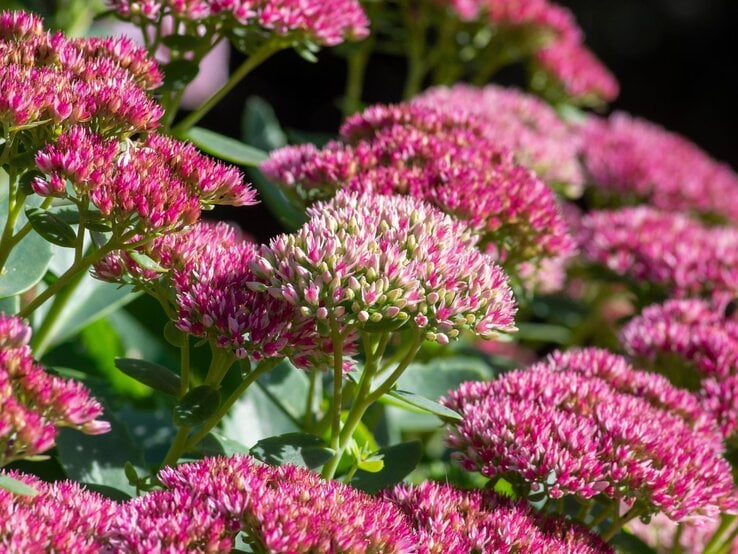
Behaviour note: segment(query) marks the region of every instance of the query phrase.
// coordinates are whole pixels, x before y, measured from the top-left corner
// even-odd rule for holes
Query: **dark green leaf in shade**
[[[169,369],[159,364],[143,360],[127,358],[117,358],[114,363],[122,372],[136,380],[156,390],[175,396],[179,395],[181,386],[181,381],[180,377]]]
[[[257,166],[267,158],[267,154],[263,151],[226,136],[220,134],[200,127],[194,127],[186,132],[181,138],[191,141],[204,151],[228,162],[244,166]]]
[[[201,385],[189,391],[174,408],[174,420],[177,425],[184,426],[195,426],[202,423],[216,412],[220,403],[220,392],[214,388],[208,385]]]
[[[415,440],[381,448],[376,454],[381,455],[384,466],[382,470],[375,473],[359,470],[351,481],[351,485],[359,489],[372,494],[401,482],[409,473],[413,471],[420,461],[422,454],[422,442]]]
[[[176,91],[184,89],[197,75],[199,70],[198,62],[182,59],[171,62],[163,66],[164,74],[164,81],[160,89],[167,91]]]
[[[257,442],[250,450],[250,454],[262,461],[271,465],[280,465],[289,464],[312,468],[320,467],[331,458],[334,453],[331,449],[326,447],[320,437],[304,433],[290,433],[263,439]]]
[[[64,247],[74,247],[76,242],[77,236],[75,230],[61,218],[52,212],[38,208],[27,208],[26,215],[34,230],[45,239],[53,244]]]
[[[34,496],[39,493],[36,489],[22,482],[7,475],[0,474],[0,489],[4,489],[17,495]]]

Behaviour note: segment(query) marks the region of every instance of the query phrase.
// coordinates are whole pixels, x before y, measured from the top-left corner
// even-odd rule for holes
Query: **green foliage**
[[[182,138],[189,140],[206,152],[229,162],[239,165],[250,167],[256,167],[267,158],[267,154],[259,149],[249,146],[238,141],[215,132],[199,127],[192,127]]]
[[[271,465],[278,465],[289,464],[301,466],[313,469],[321,466],[330,459],[334,451],[325,447],[324,442],[320,437],[305,433],[289,433],[260,440],[250,449],[250,454],[262,461]]]
[[[375,493],[381,490],[392,486],[400,482],[415,469],[421,458],[423,449],[420,441],[415,440],[386,447],[379,449],[377,454],[381,456],[384,463],[381,471],[371,472],[359,469],[351,482],[352,486],[370,493]]]
[[[202,423],[215,413],[219,406],[221,396],[219,391],[211,386],[207,385],[202,385],[191,389],[187,394],[186,393],[175,407],[173,412],[174,422],[178,425],[191,427]]]
[[[38,491],[32,487],[22,482],[7,475],[0,474],[0,488],[15,494],[27,496],[33,496],[39,493]]]
[[[132,378],[158,391],[174,396],[178,396],[181,388],[181,381],[180,377],[170,370],[162,365],[144,360],[125,358],[115,358],[115,366],[121,371]]]

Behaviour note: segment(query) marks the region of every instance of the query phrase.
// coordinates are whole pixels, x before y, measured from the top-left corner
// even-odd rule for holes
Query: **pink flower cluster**
[[[637,521],[632,522],[629,526],[631,532],[653,549],[658,554],[670,554],[676,552],[683,554],[703,554],[708,543],[719,526],[717,522],[706,522],[702,524],[687,522],[677,524],[662,515],[657,515],[647,524]],[[738,554],[738,541],[733,541],[727,550],[723,550],[724,554]],[[738,523],[734,523],[725,530],[726,535],[735,530]]]
[[[599,211],[591,212],[582,218],[579,236],[581,250],[585,259],[603,266],[618,275],[658,285],[677,295],[728,293],[738,290],[738,231],[732,228],[709,228],[681,214],[664,212],[647,207],[637,207],[610,211]]]
[[[162,77],[154,61],[148,58],[145,51],[126,38],[67,39],[60,33],[52,34],[44,32],[42,19],[26,12],[0,11],[0,125],[6,133],[11,133],[26,125],[33,125],[36,133],[41,122],[46,122],[46,128],[86,123],[103,132],[128,134],[153,129],[163,114],[162,109],[146,93],[161,84]]]
[[[90,396],[89,392],[81,383],[56,377],[47,373],[44,368],[34,362],[31,350],[27,344],[31,336],[31,329],[18,318],[0,313],[0,467],[14,460],[26,458],[44,452],[53,446],[57,435],[57,427],[72,427],[88,434],[106,433],[110,427],[108,423],[97,419],[102,413],[102,406]]]
[[[198,152],[194,146],[161,135],[151,134],[140,140],[121,143],[115,138],[105,138],[81,126],[74,126],[62,134],[55,143],[49,144],[35,155],[37,168],[44,174],[33,181],[33,191],[42,196],[68,197],[67,181],[71,182],[76,200],[88,198],[98,209],[103,219],[121,236],[132,231],[145,235],[155,232],[170,232],[191,224],[199,218],[201,207],[222,204],[241,206],[255,204],[255,191],[243,182],[243,176],[237,169],[213,160]]]
[[[281,37],[296,39],[306,38],[320,44],[330,46],[339,44],[345,40],[360,40],[368,35],[369,22],[358,0],[108,0],[109,4],[121,18],[137,23],[159,21],[171,15],[175,22],[183,21],[189,24],[194,24],[222,32],[222,27],[243,28],[259,33],[266,31]]]
[[[670,132],[653,123],[622,113],[616,113],[606,119],[591,116],[581,129],[584,159],[587,171],[594,184],[621,200],[622,196],[645,200],[660,209],[692,212],[709,216],[719,216],[731,222],[738,221],[738,203],[731,201],[738,189],[738,175],[727,165],[716,161],[696,145],[685,138]]]
[[[722,457],[722,439],[710,415],[702,410],[697,398],[672,386],[665,377],[635,370],[619,357],[598,349],[586,349],[555,354],[546,361],[524,370],[511,372],[492,382],[469,382],[452,392],[446,404],[465,418],[451,433],[449,443],[458,450],[463,466],[470,470],[479,469],[485,476],[518,479],[534,492],[545,492],[551,499],[572,494],[586,500],[599,494],[632,505],[643,515],[661,511],[676,522],[688,518],[715,517],[721,510],[738,508],[730,466]]]
[[[96,493],[87,491],[75,483],[68,481],[47,484],[33,476],[11,472],[7,476],[22,482],[36,490],[38,494],[31,496],[16,495],[0,487],[0,512],[3,516],[0,520],[0,551],[4,554],[31,554],[49,552],[64,554],[99,554],[104,544],[104,538],[109,532],[118,509],[116,504]]]
[[[230,550],[235,531],[242,530],[246,541],[258,545],[263,551],[304,553],[313,552],[355,553],[374,552],[397,553],[413,552],[415,544],[412,530],[400,510],[388,502],[375,498],[335,481],[323,481],[320,476],[305,469],[291,466],[274,467],[256,464],[248,457],[214,458],[163,470],[158,477],[168,490],[132,501],[121,512],[109,541],[115,552],[170,552],[180,545],[188,545],[188,552],[218,552]]]
[[[575,128],[564,122],[550,106],[539,98],[516,89],[493,85],[477,88],[462,83],[451,87],[433,87],[414,99],[412,104],[418,104],[449,112],[459,111],[471,114],[479,120],[485,137],[492,143],[513,153],[517,162],[532,170],[551,186],[563,188],[569,195],[579,195],[584,184],[584,175],[579,159],[581,144],[580,135]]]
[[[277,150],[261,167],[266,175],[308,199],[328,195],[339,189],[380,194],[403,194],[422,199],[465,221],[481,235],[483,245],[491,244],[496,251],[499,260],[512,266],[523,261],[570,255],[573,247],[553,193],[533,172],[516,164],[509,152],[500,148],[497,141],[485,136],[485,122],[459,111],[446,111],[413,104],[403,104],[394,106],[376,106],[349,118],[342,127],[343,142],[332,142],[320,151],[311,144]]]
[[[390,331],[407,324],[413,325],[423,333],[426,339],[445,344],[466,329],[483,338],[492,338],[496,333],[514,330],[515,304],[506,277],[490,256],[475,249],[476,239],[464,223],[453,219],[420,200],[413,197],[365,195],[341,191],[331,202],[314,204],[308,211],[309,221],[294,234],[279,236],[261,249],[259,257],[252,263],[252,269],[261,282],[253,285],[297,307],[303,315],[343,328]]]
[[[683,300],[671,300],[661,305],[650,306],[621,330],[621,341],[632,355],[650,360],[657,371],[665,372],[674,382],[698,388],[706,410],[716,418],[725,437],[730,438],[738,429],[738,337],[738,322],[726,317],[719,303],[693,299]]]
[[[544,516],[534,510],[525,502],[516,502],[487,491],[471,491],[457,490],[450,486],[431,482],[425,482],[418,486],[399,485],[383,494],[383,498],[399,506],[410,520],[415,530],[419,544],[418,554],[467,554],[473,552],[508,552],[562,554],[601,554],[614,552],[612,548],[585,528],[558,518]]]
[[[250,357],[254,359],[289,357],[299,367],[329,367],[332,363],[332,345],[317,333],[314,320],[302,316],[295,306],[264,292],[253,291],[249,287],[256,279],[249,266],[256,257],[258,247],[225,223],[200,222],[187,231],[158,238],[139,250],[161,266],[159,271],[143,268],[128,252],[118,251],[108,256],[95,266],[95,275],[102,280],[136,284],[147,290],[157,286],[162,287],[171,303],[170,312],[177,327],[188,334],[209,340],[214,346],[231,351],[239,358]],[[353,337],[347,337],[346,354],[353,353]],[[152,283],[161,278],[160,284]]]

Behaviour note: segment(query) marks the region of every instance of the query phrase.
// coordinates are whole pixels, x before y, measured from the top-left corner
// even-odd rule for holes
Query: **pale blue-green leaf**
[[[206,129],[198,127],[193,127],[184,134],[181,138],[191,141],[204,151],[219,158],[232,163],[244,166],[257,166],[267,158],[267,154],[261,150],[245,144],[234,139]]]

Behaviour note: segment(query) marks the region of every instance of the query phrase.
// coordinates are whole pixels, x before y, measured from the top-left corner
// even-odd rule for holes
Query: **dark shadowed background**
[[[687,136],[716,157],[738,168],[738,76],[738,2],[734,0],[558,0],[573,10],[587,37],[588,44],[621,81],[621,96],[612,106],[639,115]],[[310,64],[290,51],[281,53],[254,73],[205,119],[204,125],[235,137],[240,136],[240,116],[246,98],[255,94],[269,100],[284,126],[301,130],[335,133],[340,121],[337,103],[344,85],[345,67],[342,59],[328,49],[321,52],[319,64]],[[398,59],[375,56],[369,68],[364,99],[367,103],[397,101],[400,97],[405,65]],[[262,207],[235,212],[221,212],[217,215],[238,220],[244,228],[263,241],[280,229]],[[520,72],[513,68],[502,72],[499,81],[521,85]],[[230,63],[235,67],[240,60],[235,54]]]

